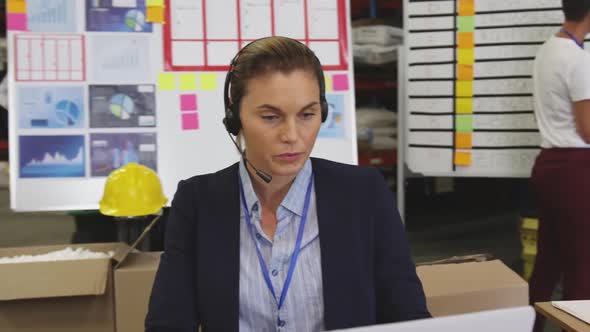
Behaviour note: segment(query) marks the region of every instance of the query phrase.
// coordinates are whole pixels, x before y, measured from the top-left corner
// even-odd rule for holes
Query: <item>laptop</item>
[[[521,307],[481,312],[436,318],[418,320],[399,323],[387,324],[340,330],[338,331],[347,332],[475,332],[532,332],[535,316],[535,312],[533,308],[529,306],[527,307]]]

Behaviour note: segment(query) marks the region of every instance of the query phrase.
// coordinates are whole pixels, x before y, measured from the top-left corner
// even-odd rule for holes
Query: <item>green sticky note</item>
[[[458,16],[457,19],[459,32],[473,32],[475,29],[475,16]]]
[[[196,75],[191,73],[184,73],[179,75],[179,78],[180,90],[187,91],[189,91],[196,90],[197,86],[196,77]]]
[[[214,73],[202,73],[200,77],[200,86],[202,90],[216,90],[217,86],[217,75]]]
[[[147,0],[146,7],[156,6],[163,7],[164,5],[164,0]]]
[[[175,75],[171,73],[162,73],[159,75],[158,82],[158,89],[161,90],[175,90],[176,88],[176,84]]]
[[[465,133],[466,132],[473,132],[473,116],[469,115],[470,116],[457,116],[456,119],[456,131]]]

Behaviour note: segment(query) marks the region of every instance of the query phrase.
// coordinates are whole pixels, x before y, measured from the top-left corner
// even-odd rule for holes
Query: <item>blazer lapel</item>
[[[355,306],[349,302],[354,300],[344,295],[343,291],[351,289],[351,280],[348,276],[352,273],[348,259],[355,257],[353,241],[349,241],[354,237],[354,230],[350,228],[351,223],[346,221],[354,215],[351,205],[355,203],[347,201],[347,193],[353,188],[346,188],[345,182],[340,179],[336,179],[330,174],[330,170],[319,160],[312,158],[313,165],[315,190],[320,240],[324,305],[324,323],[326,329],[335,329],[345,327],[349,320],[354,320],[354,312],[348,312]]]
[[[215,193],[214,204],[203,208],[212,210],[212,218],[207,231],[201,238],[209,245],[207,249],[207,262],[205,270],[199,272],[202,275],[206,274],[207,284],[210,288],[206,295],[214,297],[206,301],[214,305],[216,309],[206,311],[213,313],[214,321],[212,330],[227,331],[239,331],[239,277],[240,255],[239,251],[240,245],[240,213],[237,163],[230,167],[219,172],[215,177],[209,192]]]

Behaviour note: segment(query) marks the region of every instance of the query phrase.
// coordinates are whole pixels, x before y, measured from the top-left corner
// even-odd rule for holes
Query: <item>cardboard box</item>
[[[144,332],[144,323],[148,308],[149,300],[157,269],[159,265],[161,252],[152,252],[150,253],[131,253],[125,260],[115,271],[116,328],[118,332]]]
[[[72,260],[66,261],[7,264],[0,264],[0,326],[1,332],[34,332],[76,331],[93,332],[115,332],[115,320],[113,266],[113,262],[122,262],[130,247],[122,243],[110,243],[107,244],[59,245],[53,246],[0,249],[0,257],[9,257],[21,255],[38,255],[70,247],[74,249],[81,247],[97,252],[113,251],[115,255],[113,259]]]
[[[469,263],[419,266],[417,270],[418,275],[422,282],[427,299],[427,306],[434,317],[458,314],[528,305],[528,283],[500,261],[494,259],[493,261]]]

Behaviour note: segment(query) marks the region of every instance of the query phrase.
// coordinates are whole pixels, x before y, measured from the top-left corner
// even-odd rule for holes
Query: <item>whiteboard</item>
[[[311,155],[349,164],[357,164],[352,66],[349,5],[346,0],[164,0],[164,22],[146,23],[146,0],[77,1],[65,0],[27,0],[25,12],[8,13],[10,161],[11,208],[17,211],[57,211],[97,209],[107,175],[113,169],[130,161],[137,161],[156,170],[170,203],[179,181],[196,175],[214,172],[235,163],[240,157],[223,126],[223,85],[229,62],[238,49],[254,39],[271,35],[282,35],[298,39],[314,50],[324,65],[330,114],[323,126]]]
[[[406,4],[406,83],[405,110],[408,127],[406,133],[408,166],[413,172],[431,176],[514,177],[529,177],[536,157],[540,150],[541,139],[534,116],[533,85],[532,79],[533,63],[537,50],[549,37],[557,32],[564,19],[560,0],[523,0],[519,1],[501,0],[493,1],[483,0],[419,1],[408,0]]]

